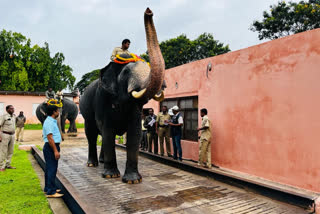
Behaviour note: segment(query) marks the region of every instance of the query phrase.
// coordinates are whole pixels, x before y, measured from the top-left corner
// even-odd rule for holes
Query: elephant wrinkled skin
[[[117,166],[115,147],[115,136],[124,134],[127,131],[127,159],[125,172],[121,181],[128,183],[138,183],[142,181],[142,177],[138,170],[138,154],[139,142],[141,135],[141,117],[143,105],[153,98],[158,100],[163,97],[162,86],[164,79],[164,71],[165,67],[163,58],[159,47],[156,33],[152,18],[153,14],[148,7],[145,14],[145,25],[148,51],[150,58],[151,69],[147,63],[142,61],[132,62],[128,64],[119,64],[112,62],[100,71],[100,78],[89,85],[82,96],[80,102],[80,109],[85,121],[85,131],[88,141],[89,150],[88,155],[88,166],[98,166],[98,160],[96,144],[98,134],[102,135],[102,147],[99,159],[103,160],[104,164],[104,171],[102,176],[108,178],[120,177],[120,173]],[[129,55],[120,55],[124,58],[129,58]]]
[[[61,122],[58,122],[59,128],[63,134],[64,132],[65,134],[65,123],[66,119],[68,119],[70,123],[70,126],[68,130],[68,133],[77,133],[76,122],[75,123],[78,113],[78,108],[76,104],[74,102],[67,99],[62,100],[63,106],[60,112],[60,118]],[[41,103],[37,108],[36,111],[36,115],[39,121],[43,124],[47,116],[46,113],[46,105],[45,103]]]

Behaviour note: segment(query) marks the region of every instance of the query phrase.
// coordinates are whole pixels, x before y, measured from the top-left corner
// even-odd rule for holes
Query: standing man
[[[203,166],[207,168],[211,168],[212,167],[211,162],[211,145],[210,141],[211,137],[211,130],[210,121],[207,115],[207,109],[204,108],[200,110],[201,118],[202,116],[202,121],[201,128],[196,129],[199,131],[201,131],[200,138],[199,154],[199,158],[198,165]],[[206,161],[206,166],[205,164]]]
[[[19,141],[20,138],[20,142],[23,142],[24,126],[24,125],[26,121],[26,117],[23,115],[23,111],[20,111],[19,115],[18,116],[17,118],[16,116],[16,122],[15,120],[16,126],[16,141]]]
[[[62,139],[57,123],[57,119],[59,115],[59,111],[57,106],[53,105],[49,105],[47,108],[47,114],[48,116],[45,121],[43,125],[43,139],[45,143],[43,148],[43,152],[46,164],[45,171],[45,185],[44,192],[46,193],[46,197],[51,198],[59,198],[63,196],[63,194],[59,194],[60,190],[56,188],[55,182],[58,165],[58,161],[60,158],[60,143]]]
[[[174,153],[173,157],[175,160],[179,159],[179,161],[182,161],[182,156],[181,139],[182,133],[183,119],[181,115],[180,116],[179,108],[178,106],[174,106],[172,109],[173,115],[171,120],[172,122],[167,121],[171,127],[172,142],[173,142]],[[178,152],[179,158],[177,155]]]
[[[143,115],[142,113],[141,127],[142,125],[142,134],[140,146],[141,149],[147,151],[148,147],[147,132],[147,128],[144,127],[145,117],[144,113]]]
[[[166,149],[166,150],[168,157],[171,157],[170,137],[170,128],[168,122],[171,118],[169,114],[168,115],[168,110],[167,106],[162,106],[162,112],[161,112],[157,115],[156,124],[156,130],[160,140],[160,155],[163,156],[164,154],[164,147],[163,142],[164,144],[164,139],[165,137]]]
[[[129,39],[125,39],[122,41],[122,45],[123,46],[119,47],[114,48],[114,49],[110,58],[112,62],[113,60],[114,62],[114,60],[116,57],[116,55],[126,54],[130,54],[130,52],[128,51],[130,44],[131,43]]]
[[[156,132],[156,115],[154,115],[154,111],[153,109],[149,109],[149,114],[146,118],[144,123],[144,127],[147,128],[147,132],[148,146],[148,151],[151,152],[152,152],[152,141],[154,144],[154,154],[158,154],[158,136]]]
[[[15,120],[16,118],[14,114],[14,107],[11,105],[7,105],[6,108],[7,113],[1,116],[0,119],[0,125],[1,129],[0,138],[0,171],[5,171],[5,169],[16,169],[15,167],[11,166],[11,159],[13,155],[15,138]]]

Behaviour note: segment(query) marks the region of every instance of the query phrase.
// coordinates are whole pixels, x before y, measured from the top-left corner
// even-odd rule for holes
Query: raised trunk
[[[148,8],[147,8],[144,15],[145,29],[146,33],[147,47],[150,61],[151,69],[151,74],[150,83],[147,88],[146,94],[145,94],[148,98],[152,98],[155,94],[159,92],[164,79],[164,75],[165,65],[164,61],[159,45],[155,28],[152,17],[153,15],[152,11]]]

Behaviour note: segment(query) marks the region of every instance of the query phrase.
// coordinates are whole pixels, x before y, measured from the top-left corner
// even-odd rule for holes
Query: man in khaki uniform
[[[5,169],[14,169],[16,168],[11,166],[11,160],[13,153],[14,149],[15,131],[15,124],[16,118],[14,114],[14,107],[11,105],[7,105],[6,108],[7,113],[1,116],[0,119],[1,134],[0,135],[0,171],[5,171]]]
[[[165,137],[166,149],[168,157],[171,157],[170,137],[170,127],[168,123],[165,121],[169,121],[171,118],[169,114],[168,115],[168,110],[167,106],[162,106],[162,112],[160,112],[157,116],[156,123],[156,127],[157,133],[159,137],[160,143],[160,155],[163,156],[164,154],[164,147],[163,142],[164,144],[164,139]]]
[[[203,166],[207,168],[211,168],[212,167],[211,162],[211,145],[210,141],[211,137],[211,126],[210,121],[207,115],[207,109],[201,109],[200,113],[202,118],[202,122],[201,127],[196,130],[201,131],[200,138],[199,154],[199,158],[198,165]],[[205,164],[206,161],[206,166]]]
[[[24,127],[25,121],[26,123],[26,118],[23,114],[23,110],[22,112],[21,110],[19,114],[17,118],[16,116],[16,141],[24,142],[23,141]]]
[[[114,62],[114,60],[116,57],[116,55],[126,54],[130,54],[130,52],[128,50],[130,45],[130,41],[129,39],[125,39],[122,41],[122,45],[123,46],[119,47],[114,48],[114,49],[110,58],[112,62],[113,60]]]

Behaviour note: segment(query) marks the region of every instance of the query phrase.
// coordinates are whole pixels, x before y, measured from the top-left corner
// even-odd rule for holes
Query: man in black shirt
[[[154,144],[154,154],[158,154],[158,136],[156,132],[156,115],[154,115],[154,113],[153,109],[149,109],[149,114],[146,118],[144,123],[144,127],[147,128],[147,132],[148,146],[148,151],[151,152],[152,152],[152,140]]]

